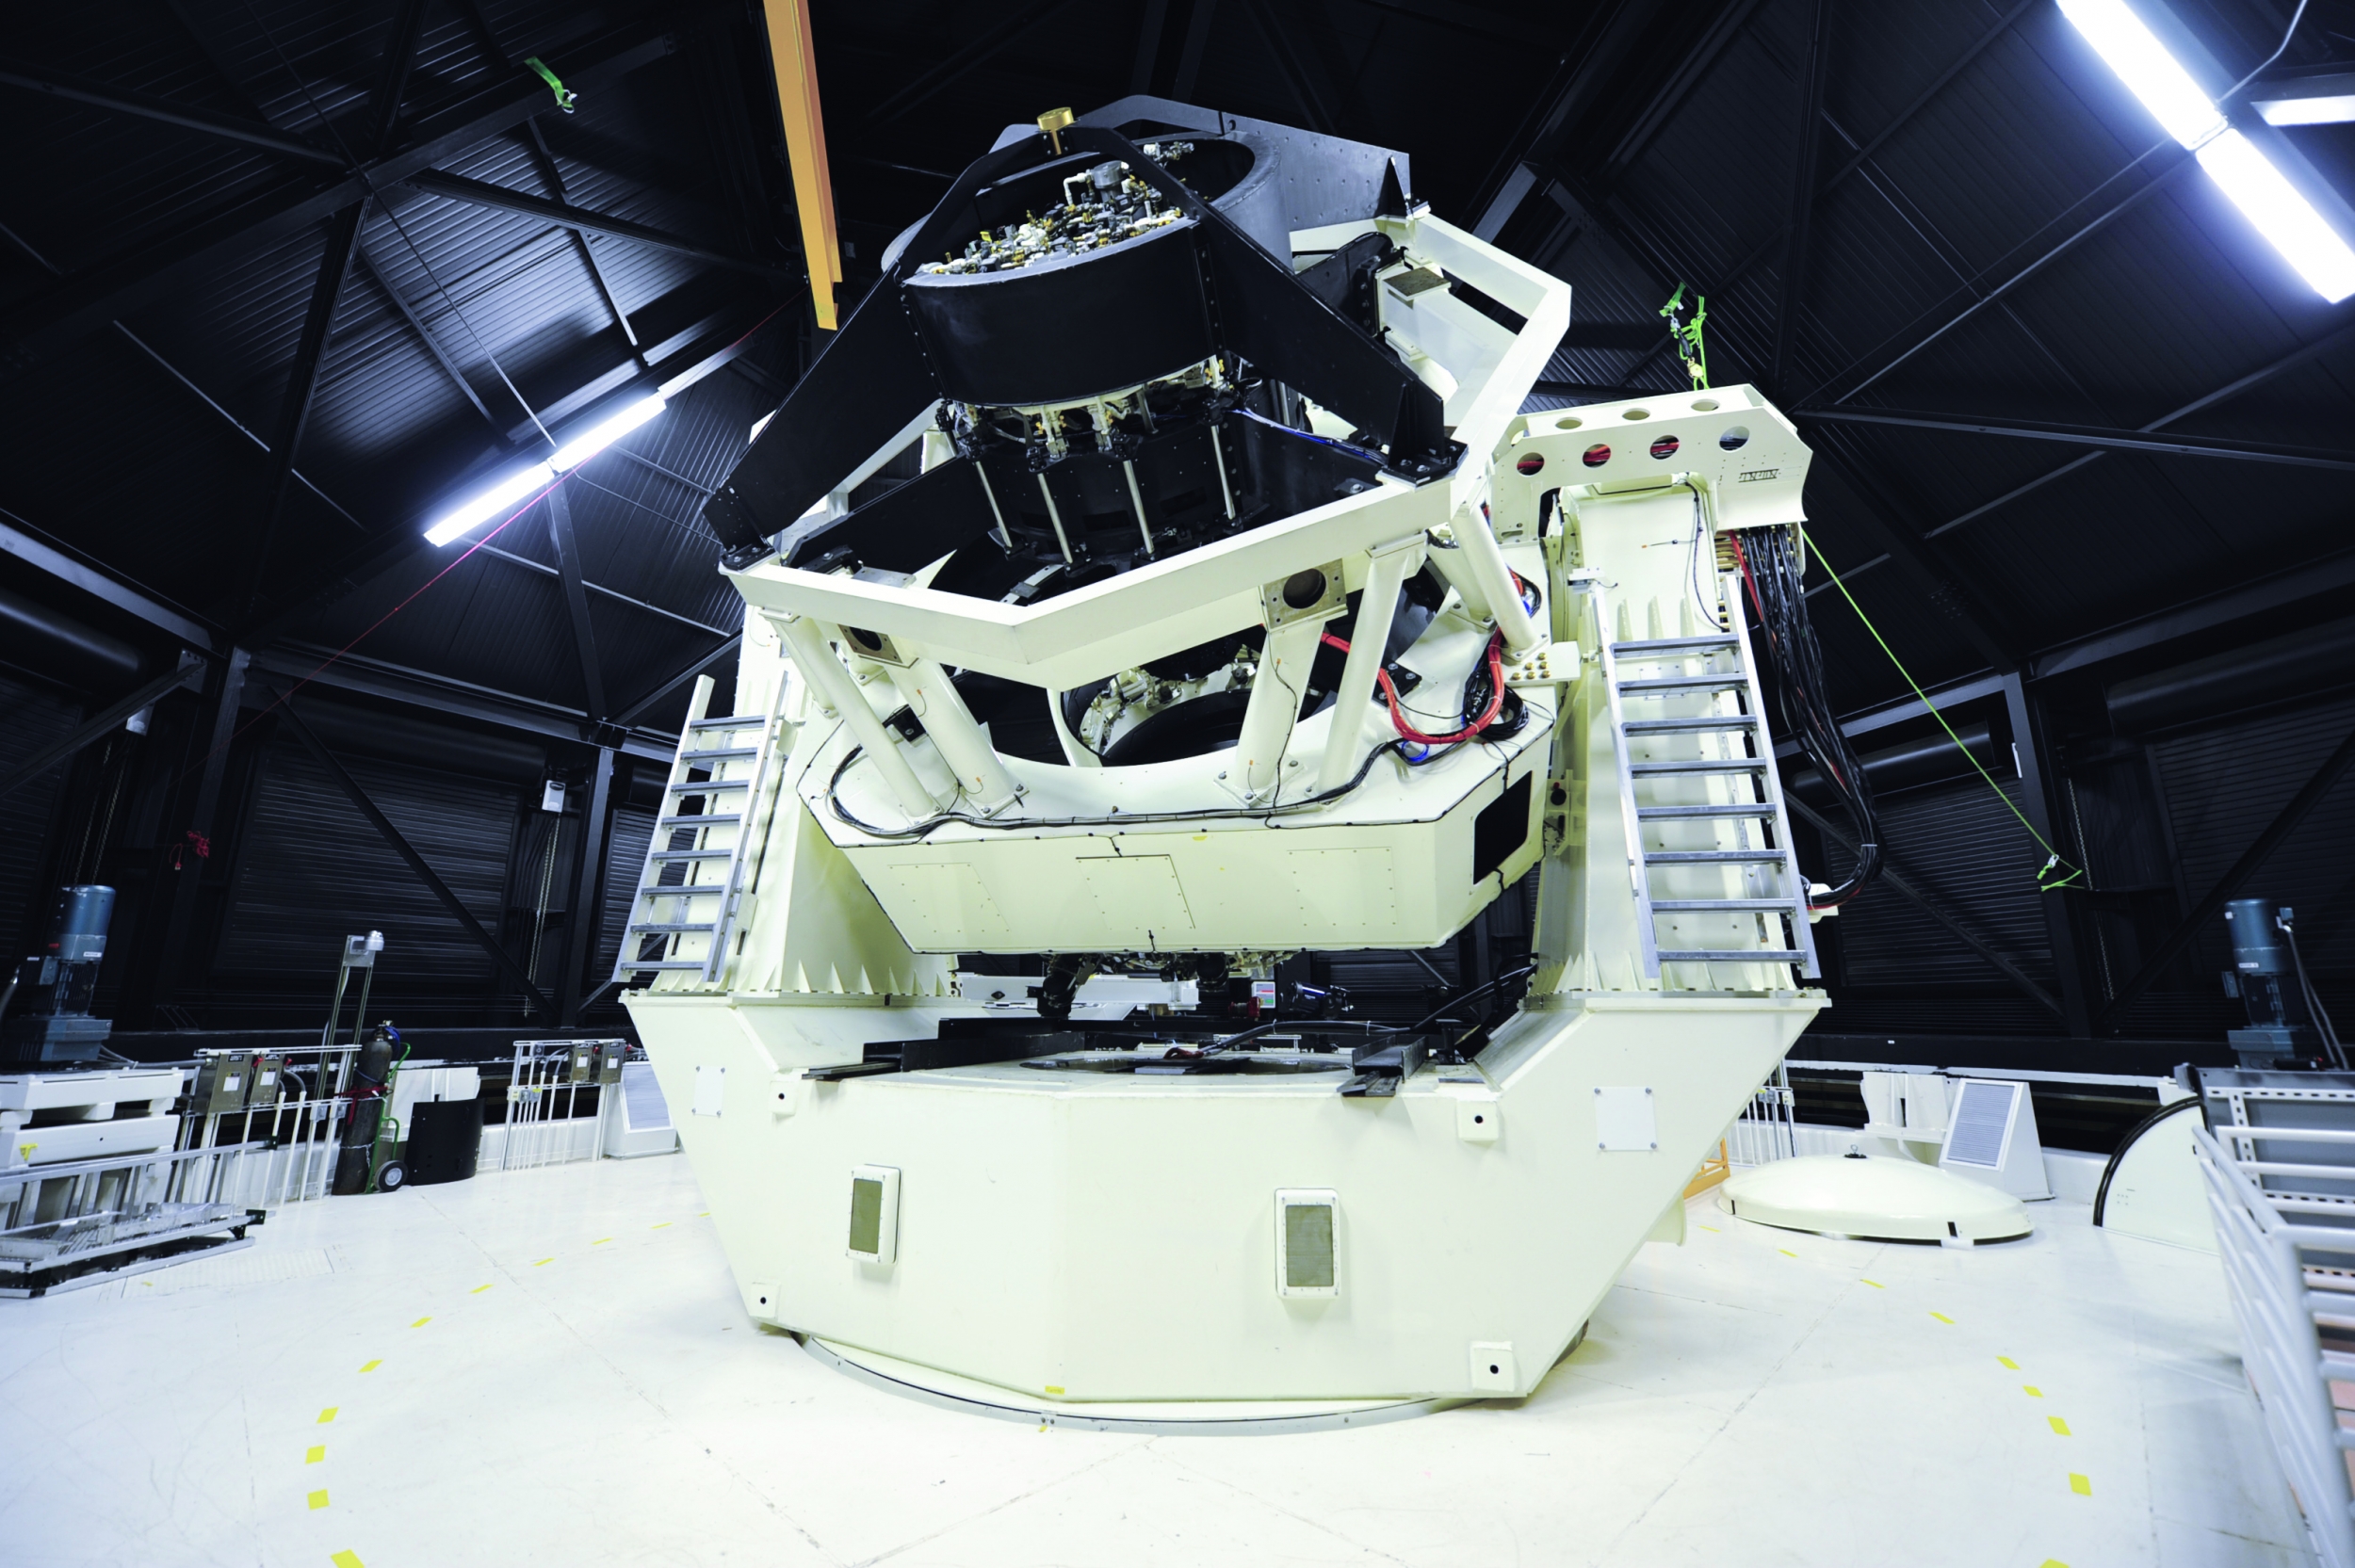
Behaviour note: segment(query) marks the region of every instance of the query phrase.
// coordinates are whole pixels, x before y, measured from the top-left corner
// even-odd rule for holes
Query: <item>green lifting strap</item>
[[[537,56],[526,59],[524,63],[544,79],[552,91],[558,107],[566,115],[575,112],[577,95],[566,89],[560,78]]]

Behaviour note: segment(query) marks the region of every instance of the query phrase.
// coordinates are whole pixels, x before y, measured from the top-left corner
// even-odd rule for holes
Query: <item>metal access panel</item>
[[[1340,1245],[1337,1193],[1329,1189],[1279,1189],[1275,1195],[1275,1287],[1279,1297],[1330,1298],[1339,1296]]]
[[[861,1165],[852,1172],[850,1212],[846,1253],[855,1260],[886,1266],[896,1261],[900,1176],[898,1169]]]
[[[248,1087],[247,1105],[253,1107],[266,1107],[276,1104],[281,1097],[284,1059],[282,1053],[267,1052],[253,1058],[252,1078]]]

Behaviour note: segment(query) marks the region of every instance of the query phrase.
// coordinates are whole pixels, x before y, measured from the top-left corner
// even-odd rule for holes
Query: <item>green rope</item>
[[[1681,360],[1691,378],[1694,390],[1707,389],[1710,385],[1703,338],[1703,326],[1706,316],[1706,298],[1697,294],[1693,319],[1687,324],[1681,319],[1682,296],[1687,285],[1681,282],[1671,298],[1658,314],[1666,320],[1668,331]]]
[[[558,107],[566,114],[574,113],[577,96],[566,89],[559,77],[537,57],[526,58],[524,63],[543,78],[552,90]]]
[[[1839,574],[1831,572],[1827,564],[1827,572],[1860,620],[1927,710],[1936,719],[1952,742],[2008,808],[2028,833],[2050,857],[2036,876],[2040,893],[2064,888],[2086,875],[2083,869],[2065,860],[2032,824],[1964,743],[1862,609]],[[1823,555],[1801,525],[1798,529],[1802,541],[1820,562]],[[2068,875],[2055,876],[2065,866]]]

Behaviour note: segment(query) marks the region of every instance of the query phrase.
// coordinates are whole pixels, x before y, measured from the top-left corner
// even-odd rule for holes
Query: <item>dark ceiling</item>
[[[564,722],[674,725],[682,673],[723,646],[738,612],[698,510],[816,347],[763,24],[756,5],[509,5],[497,0],[133,0],[15,12],[0,57],[0,416],[10,458],[0,469],[0,585],[138,643],[165,669],[174,639],[268,650],[287,669],[349,649],[328,675]],[[2052,3],[1789,0],[1502,7],[1471,0],[1040,0],[1002,7],[813,0],[813,27],[852,304],[884,245],[1008,123],[1145,90],[1405,149],[1434,211],[1567,277],[1575,323],[1534,407],[1680,385],[1656,311],[1679,282],[1705,293],[1715,381],[1756,380],[1796,416],[1818,456],[1808,495],[1816,542],[1925,684],[2084,661],[2082,640],[2149,621],[2213,641],[2278,632],[2355,578],[2342,553],[2355,306],[2326,306],[2275,256],[2093,57]],[[463,559],[419,538],[437,507],[609,403],[670,385],[672,409],[561,487],[587,608],[580,635],[545,503]],[[1892,700],[1905,685],[1842,604],[1815,600],[1843,705]],[[2251,69],[2282,40],[2284,8],[2179,4],[2229,70]],[[2312,5],[2282,64],[2355,57],[2355,4]],[[2294,133],[2323,171],[2355,192],[2355,141],[2346,126]],[[536,56],[578,97],[572,114],[525,62]]]

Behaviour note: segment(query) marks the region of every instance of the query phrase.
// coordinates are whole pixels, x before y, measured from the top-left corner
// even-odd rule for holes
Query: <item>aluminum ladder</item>
[[[767,714],[706,717],[715,682],[700,677],[666,783],[664,800],[626,925],[612,980],[625,985],[641,972],[698,971],[705,983],[717,983],[726,967],[729,942],[745,910],[747,852],[755,847],[751,826],[775,757],[784,682],[779,681],[779,703]],[[703,957],[680,956],[683,940],[696,933],[709,938]]]
[[[1645,977],[1659,978],[1662,962],[1798,964],[1808,979],[1819,974],[1807,907],[1808,883],[1797,865],[1746,629],[1690,636],[1602,642],[1601,673],[1608,699]],[[1755,947],[1662,946],[1658,918],[1696,914],[1754,915]],[[1656,869],[1681,881],[1684,868],[1713,868],[1739,879],[1742,893],[1707,897],[1655,897],[1652,884]],[[1639,703],[1648,716],[1630,719],[1627,710]]]

